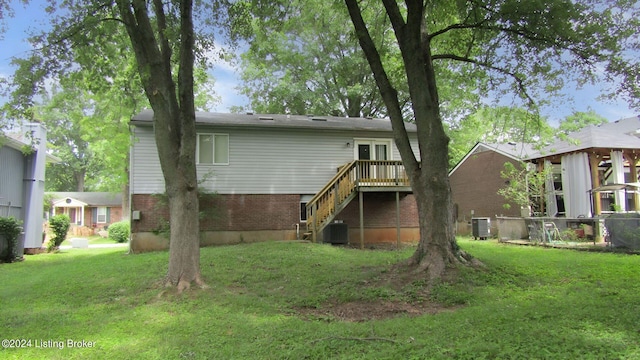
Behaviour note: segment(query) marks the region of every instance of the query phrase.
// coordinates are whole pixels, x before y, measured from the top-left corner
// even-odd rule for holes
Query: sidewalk
[[[89,244],[88,247],[74,247],[70,245],[65,245],[59,246],[60,250],[77,249],[85,249],[106,248],[128,248],[130,244],[126,243],[116,243],[112,244]]]

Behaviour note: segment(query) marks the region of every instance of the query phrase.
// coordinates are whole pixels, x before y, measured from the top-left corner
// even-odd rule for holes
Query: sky
[[[46,2],[41,0],[32,1],[26,8],[20,1],[12,0],[15,16],[4,20],[6,31],[0,35],[0,77],[7,77],[13,75],[15,68],[10,63],[12,57],[27,57],[32,48],[26,40],[29,30],[46,28],[47,20],[44,8]],[[221,101],[209,110],[213,112],[230,112],[230,108],[234,106],[248,106],[250,100],[235,88],[240,84],[239,72],[231,64],[218,62],[210,73],[215,80],[215,94]],[[0,97],[0,105],[7,100]]]
[[[15,17],[5,19],[6,31],[0,40],[0,77],[7,77],[12,75],[16,69],[10,65],[11,57],[26,57],[31,49],[26,40],[28,30],[46,27],[47,23],[43,0],[33,1],[25,8],[20,1],[12,0],[15,13]],[[564,89],[573,101],[558,103],[542,109],[543,115],[547,117],[551,125],[557,125],[558,121],[576,111],[586,111],[593,110],[600,115],[611,121],[638,115],[640,111],[634,111],[624,101],[611,102],[598,100],[598,96],[601,92],[598,86],[586,86],[582,89],[577,89],[570,84]],[[214,91],[221,101],[209,110],[215,112],[229,112],[232,106],[248,106],[249,102],[248,98],[240,93],[237,87],[240,83],[239,71],[230,64],[219,62],[211,72],[215,80]],[[0,105],[7,100],[0,97]]]

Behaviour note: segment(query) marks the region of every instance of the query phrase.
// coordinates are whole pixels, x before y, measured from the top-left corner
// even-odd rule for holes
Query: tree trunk
[[[204,283],[201,277],[199,261],[200,255],[199,228],[199,209],[197,189],[193,189],[185,184],[180,184],[174,193],[169,196],[170,224],[170,250],[169,267],[166,282],[167,286],[177,286],[178,292],[190,287],[191,282],[195,282],[197,285],[204,286]]]
[[[397,91],[390,82],[376,46],[369,33],[357,0],[345,0],[361,46],[369,64],[391,119],[395,142],[410,178],[412,189],[417,202],[420,232],[420,241],[414,254],[407,262],[418,271],[424,271],[430,282],[443,276],[448,267],[467,262],[468,257],[457,245],[453,229],[453,217],[451,195],[448,174],[448,145],[449,139],[444,130],[440,115],[439,101],[429,42],[424,29],[424,4],[422,0],[406,0],[406,15],[394,0],[383,0],[386,12],[392,25],[402,55],[414,118],[417,129],[420,152],[419,162],[412,150],[404,124],[404,118],[398,99]]]
[[[85,177],[86,171],[84,170],[78,170],[73,173],[74,178],[76,183],[76,191],[79,192],[84,192],[85,190]]]
[[[419,170],[415,171],[411,180],[413,192],[417,203],[420,232],[420,239],[417,249],[407,263],[414,267],[416,271],[425,271],[427,277],[430,281],[441,277],[449,267],[465,262],[465,254],[461,252],[456,242],[453,226],[453,211],[447,165],[442,163],[447,159],[447,138],[442,138],[438,141],[432,135],[429,150],[425,152],[426,158],[423,158]]]
[[[154,128],[156,144],[165,183],[166,193],[169,201],[170,221],[170,251],[169,267],[166,279],[166,286],[176,286],[179,292],[190,287],[191,282],[204,286],[200,271],[199,212],[195,155],[196,141],[194,96],[193,92],[194,40],[194,32],[192,18],[192,0],[179,1],[180,33],[178,77],[177,91],[172,72],[173,63],[172,58],[173,49],[166,34],[171,32],[168,27],[163,1],[157,0],[152,1],[155,19],[152,23],[148,13],[149,9],[148,2],[144,0],[118,0],[117,3],[132,44],[146,95],[154,112]]]
[[[176,286],[179,291],[189,288],[192,281],[204,287],[200,272],[199,259],[200,253],[199,230],[199,209],[197,185],[197,175],[195,163],[195,113],[191,121],[183,119],[192,115],[179,114],[177,122],[173,117],[170,111],[159,106],[154,110],[155,124],[164,124],[155,127],[155,136],[161,165],[165,181],[165,188],[169,203],[170,225],[170,232],[169,267],[166,280],[166,286]],[[171,124],[176,122],[181,123],[183,136],[176,139],[176,132],[171,130],[171,126],[162,126],[166,124]],[[185,141],[185,137],[193,139],[191,143]]]

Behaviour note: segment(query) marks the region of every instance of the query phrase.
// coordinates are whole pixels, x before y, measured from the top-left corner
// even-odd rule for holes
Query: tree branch
[[[432,60],[438,60],[445,59],[469,63],[489,69],[495,71],[513,78],[517,85],[519,92],[524,95],[531,106],[535,105],[535,101],[533,99],[528,93],[526,87],[524,83],[524,79],[519,76],[515,73],[504,68],[499,67],[486,62],[480,61],[466,57],[460,56],[453,54],[437,54],[432,56]]]
[[[387,108],[388,114],[391,120],[394,131],[394,139],[409,171],[418,167],[418,163],[406,135],[406,129],[403,114],[399,103],[397,91],[393,86],[389,79],[381,60],[380,55],[371,37],[367,27],[363,19],[357,0],[345,0],[355,31],[362,49],[372,70],[377,85]],[[395,22],[402,19],[395,18]],[[399,16],[399,10],[395,16]],[[385,0],[387,3],[391,0]]]

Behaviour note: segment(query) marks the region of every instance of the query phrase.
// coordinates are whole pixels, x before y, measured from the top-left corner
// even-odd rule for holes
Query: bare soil
[[[367,301],[339,302],[332,299],[318,307],[306,307],[297,309],[297,312],[305,318],[317,320],[357,322],[385,319],[403,316],[415,317],[427,314],[435,314],[450,311],[454,311],[461,306],[448,307],[431,300],[429,296],[430,289],[425,285],[413,293],[412,300],[380,299],[374,299]],[[375,276],[375,280],[364,282],[361,288],[386,286],[400,292],[404,288],[424,279],[424,274],[412,272],[402,265],[397,265],[388,271]],[[449,273],[444,280],[450,279],[456,275]]]

